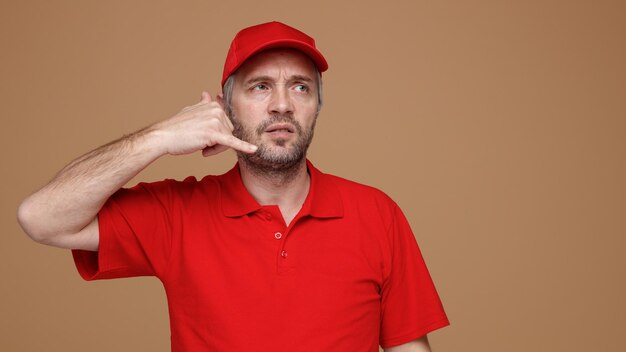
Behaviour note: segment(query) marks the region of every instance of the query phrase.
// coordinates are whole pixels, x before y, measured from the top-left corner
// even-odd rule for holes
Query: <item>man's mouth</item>
[[[294,126],[288,123],[276,123],[278,124],[273,124],[266,128],[264,132],[269,133],[292,133],[296,132]]]

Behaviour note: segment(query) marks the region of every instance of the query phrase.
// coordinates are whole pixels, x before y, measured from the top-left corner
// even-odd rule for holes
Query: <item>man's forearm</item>
[[[143,169],[159,157],[166,154],[177,155],[187,154],[202,150],[205,156],[214,155],[230,148],[247,153],[254,153],[258,148],[233,136],[233,126],[226,115],[220,102],[213,101],[209,93],[203,92],[201,102],[185,108],[173,117],[157,123],[145,129],[110,143],[80,157],[61,170],[52,181],[29,197],[20,206],[18,212],[18,220],[27,234],[38,242],[66,248],[96,249],[98,244],[98,231],[96,215],[109,197]]]
[[[27,198],[21,205],[18,211],[19,222],[30,237],[39,242],[53,244],[55,236],[79,232],[93,220],[104,203],[111,195],[153,161],[163,154],[154,141],[158,137],[155,131],[146,129],[127,136],[103,146],[76,159],[64,168],[45,186]]]

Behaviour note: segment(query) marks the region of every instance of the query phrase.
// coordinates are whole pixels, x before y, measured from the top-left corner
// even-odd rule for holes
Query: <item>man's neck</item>
[[[247,190],[258,203],[262,205],[277,205],[282,213],[285,223],[289,225],[301,208],[307,196],[310,186],[310,178],[305,160],[298,164],[293,169],[284,171],[262,172],[256,170],[244,161],[240,159],[239,165],[242,181]]]

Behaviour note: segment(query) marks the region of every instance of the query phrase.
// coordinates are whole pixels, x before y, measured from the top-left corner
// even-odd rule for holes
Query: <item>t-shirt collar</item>
[[[343,216],[343,205],[338,187],[333,182],[331,177],[321,172],[307,159],[307,166],[311,179],[309,192],[302,207],[301,215],[308,215],[320,218],[334,218]],[[228,217],[238,217],[252,213],[262,208],[262,207],[252,196],[245,187],[241,179],[239,164],[238,162],[234,167],[220,178],[221,187],[220,198],[223,214]]]

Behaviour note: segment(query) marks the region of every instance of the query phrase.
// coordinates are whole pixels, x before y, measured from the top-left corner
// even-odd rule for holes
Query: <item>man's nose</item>
[[[275,114],[284,114],[293,113],[293,103],[289,94],[287,87],[284,85],[277,85],[273,91],[271,101],[269,107],[270,113]]]

